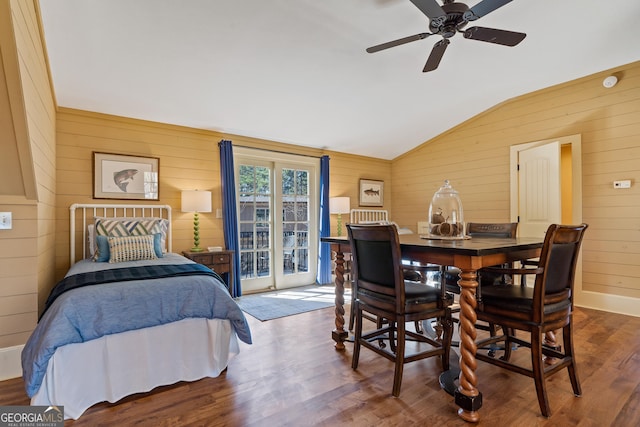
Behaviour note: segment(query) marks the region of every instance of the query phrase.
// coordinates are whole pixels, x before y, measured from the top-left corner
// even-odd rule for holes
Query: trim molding
[[[574,297],[576,306],[633,316],[636,317],[640,317],[640,299],[631,297],[607,294],[590,291],[579,290]]]
[[[8,379],[20,377],[22,376],[21,355],[24,345],[14,346],[15,347],[0,348],[0,382]]]

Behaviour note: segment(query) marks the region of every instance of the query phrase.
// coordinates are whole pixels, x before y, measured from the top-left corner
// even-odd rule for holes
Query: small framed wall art
[[[109,153],[93,152],[93,199],[100,199],[158,200],[159,200],[159,158],[114,154]]]
[[[359,206],[382,207],[384,204],[384,196],[383,192],[384,182],[379,180],[360,179],[359,192]]]

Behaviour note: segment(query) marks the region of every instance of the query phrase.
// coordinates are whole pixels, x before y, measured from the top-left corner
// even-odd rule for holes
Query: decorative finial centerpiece
[[[465,238],[463,211],[462,203],[457,191],[453,189],[448,180],[445,180],[443,185],[434,195],[431,202],[429,210],[429,237],[447,239],[461,239]]]

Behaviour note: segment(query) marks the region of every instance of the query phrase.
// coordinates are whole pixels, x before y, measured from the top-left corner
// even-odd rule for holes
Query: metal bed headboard
[[[350,223],[355,224],[378,223],[387,223],[389,222],[387,210],[361,209],[351,209],[350,214]]]
[[[94,223],[94,217],[123,218],[151,218],[153,217],[167,219],[169,223],[167,233],[167,248],[168,252],[172,252],[172,239],[171,206],[167,205],[144,205],[122,204],[71,204],[70,209],[70,266],[76,263],[76,243],[78,228],[81,228],[82,244],[82,254],[83,258],[87,257],[88,251],[87,230],[89,225]]]

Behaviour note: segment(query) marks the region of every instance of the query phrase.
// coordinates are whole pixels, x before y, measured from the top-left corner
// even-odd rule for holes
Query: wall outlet
[[[613,186],[613,188],[617,189],[624,188],[630,188],[631,186],[631,180],[620,180],[618,181],[614,181]]]
[[[12,229],[12,213],[10,212],[0,212],[0,229]]]

